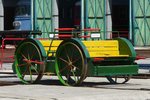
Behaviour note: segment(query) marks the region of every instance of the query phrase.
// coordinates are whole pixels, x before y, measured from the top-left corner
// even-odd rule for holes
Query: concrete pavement
[[[0,75],[0,84],[1,82],[0,89],[0,100],[150,100],[150,79],[131,79],[128,83],[124,84],[118,84],[114,85],[110,84],[109,83],[106,78],[98,77],[88,77],[84,82],[82,86],[78,87],[72,87],[62,86],[57,77],[55,76],[47,76],[45,75],[42,79],[39,84],[26,85],[22,84],[18,78],[13,74],[12,73],[11,67],[11,63],[5,63],[3,69],[4,70],[0,70],[1,74]]]
[[[113,85],[109,84],[107,80],[104,78],[87,78],[81,87],[72,87],[62,86],[58,80],[57,77],[54,77],[44,76],[40,84],[26,85],[24,85],[20,83],[12,84],[4,86],[0,86],[0,100],[150,100],[150,79],[132,79],[126,84],[121,84]]]

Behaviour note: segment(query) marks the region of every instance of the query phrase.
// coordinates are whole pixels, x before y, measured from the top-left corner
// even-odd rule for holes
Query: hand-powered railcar
[[[43,40],[31,39],[30,38],[26,39],[19,44],[15,52],[15,61],[13,65],[15,71],[16,71],[17,75],[21,80],[24,83],[34,83],[41,79],[43,75],[43,74],[48,72],[52,74],[57,74],[58,77],[62,84],[74,86],[75,85],[79,85],[83,82],[86,77],[91,76],[89,77],[100,76],[105,76],[110,82],[111,83],[119,83],[117,82],[123,83],[127,82],[133,74],[137,74],[138,72],[138,65],[134,62],[136,57],[136,53],[132,45],[127,39],[123,38],[118,38],[111,40],[102,40],[82,39],[86,37],[87,36],[82,36],[79,32],[73,33],[73,31],[71,35],[65,35],[70,37],[70,39],[66,39],[62,40],[58,38],[56,39]],[[83,30],[86,31],[94,31],[90,29],[86,29],[88,30]],[[63,29],[59,29],[62,30],[69,30],[65,28]],[[55,39],[55,34],[54,37]]]

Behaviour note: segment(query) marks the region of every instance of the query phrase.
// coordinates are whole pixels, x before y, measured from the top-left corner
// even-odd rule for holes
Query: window
[[[16,16],[29,16],[31,11],[30,9],[30,5],[19,5],[16,9]]]

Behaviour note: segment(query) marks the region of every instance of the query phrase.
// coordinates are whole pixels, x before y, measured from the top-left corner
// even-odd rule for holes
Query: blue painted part
[[[14,11],[16,11],[14,20],[13,24],[15,29],[18,30],[31,30],[32,29],[31,26],[32,28],[31,21],[31,0],[18,0],[18,2],[16,6],[16,10]]]
[[[31,30],[31,17],[29,16],[16,16],[15,19],[15,21],[17,21],[21,23],[20,28],[19,26],[19,30]]]
[[[139,68],[142,69],[150,69],[150,64],[139,64]]]
[[[30,5],[31,4],[30,1],[32,0],[20,0],[18,3],[18,5]]]

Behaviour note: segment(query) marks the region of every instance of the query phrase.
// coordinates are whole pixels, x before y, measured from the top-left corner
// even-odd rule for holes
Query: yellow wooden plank
[[[91,58],[92,57],[129,57],[129,55],[125,55],[113,54],[107,54],[109,53],[105,54],[98,52],[89,52]]]
[[[83,42],[108,42],[119,41],[117,40],[93,40],[95,41],[91,40],[83,40]]]
[[[116,40],[109,41],[107,40],[101,40],[97,41],[83,41],[83,43],[105,43],[103,44],[108,43],[109,44],[118,43],[118,41]]]
[[[118,41],[116,40],[101,40],[99,41],[83,41],[83,43],[86,47],[97,46],[117,46],[118,48]]]
[[[54,50],[53,54],[51,51],[51,54],[50,52],[48,56],[50,57],[51,56],[55,56],[56,52]],[[44,50],[46,51],[46,55],[48,50]],[[53,50],[52,49],[52,51],[53,51]]]
[[[91,51],[112,51],[116,50],[117,51],[120,49],[116,47],[90,47],[86,49],[90,52]]]
[[[51,52],[48,56],[48,57],[52,56],[52,54]]]
[[[119,52],[117,51],[103,51],[99,52],[95,51],[97,52],[89,52],[89,54],[94,56],[101,55],[119,55]]]
[[[129,55],[107,55],[109,56],[104,55],[94,56],[91,55],[90,57],[94,57],[92,58],[97,57],[105,57],[103,58],[108,57],[129,57]]]
[[[46,54],[49,49],[49,45],[50,47],[51,40],[40,40],[40,41],[44,48],[46,52]],[[57,50],[57,49],[59,45],[62,41],[63,40],[54,40],[53,42],[50,50],[55,52]],[[50,52],[48,56],[52,56],[52,52],[51,54]],[[54,52],[54,57],[55,55],[55,54]]]
[[[56,51],[58,47],[51,47],[50,50],[52,51]],[[49,49],[49,47],[44,47],[45,51],[48,51]]]
[[[119,55],[119,48],[118,41],[116,40],[101,40],[99,41],[82,41],[86,47],[86,48],[88,51],[90,55],[90,57],[128,57],[128,55]],[[50,42],[52,41],[48,40],[40,40],[40,41],[44,47],[44,48],[47,54],[48,49],[49,51]],[[54,40],[52,44],[51,51],[56,51],[59,45],[62,41],[63,40]],[[52,56],[52,53],[50,53],[49,56]]]
[[[45,47],[46,46],[50,46],[51,41],[49,40],[40,40],[41,44]],[[54,40],[52,44],[52,46],[59,46],[59,44],[63,41],[61,40]]]

